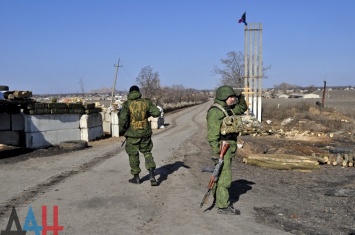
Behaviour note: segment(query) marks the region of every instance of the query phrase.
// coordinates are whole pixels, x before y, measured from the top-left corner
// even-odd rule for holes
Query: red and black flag
[[[246,16],[246,11],[239,20],[238,23],[244,23],[247,27]]]

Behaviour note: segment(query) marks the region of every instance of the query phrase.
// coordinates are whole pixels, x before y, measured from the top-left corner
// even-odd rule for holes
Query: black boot
[[[149,169],[149,174],[150,178],[151,186],[158,186],[158,184],[155,178],[154,173],[154,169],[150,168],[152,169]]]
[[[136,184],[140,184],[141,182],[141,181],[138,174],[135,174],[132,179],[127,180],[131,183]]]

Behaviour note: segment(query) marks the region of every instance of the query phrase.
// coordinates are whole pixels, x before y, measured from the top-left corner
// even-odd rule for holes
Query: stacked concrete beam
[[[89,141],[99,139],[104,135],[103,128],[103,124],[102,115],[99,113],[93,113],[89,115],[87,114],[82,115],[80,119],[81,140]]]
[[[119,137],[119,113],[117,112],[111,112],[111,123],[112,137]]]
[[[103,122],[103,131],[104,133],[113,137],[119,137],[119,113],[117,112],[113,112],[110,111],[106,112],[102,112]]]
[[[81,140],[81,132],[79,127],[80,121],[80,114],[48,114],[44,115],[24,115],[25,148],[33,149],[47,147],[55,145],[59,145],[62,141],[77,140]]]
[[[113,134],[112,133],[111,128],[111,113],[109,112],[101,112],[102,117],[103,121],[103,130],[104,134],[109,135]]]

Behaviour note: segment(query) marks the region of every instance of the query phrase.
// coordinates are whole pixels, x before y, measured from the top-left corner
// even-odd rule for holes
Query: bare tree
[[[224,68],[220,68],[216,66],[215,67],[213,71],[214,75],[220,75],[221,77],[219,86],[220,85],[228,85],[230,86],[239,88],[244,87],[244,56],[242,52],[239,52],[231,51],[227,53],[227,58],[221,60],[222,65],[224,65]],[[269,66],[267,67],[263,67],[263,77],[267,79],[267,76],[266,71],[272,68]]]
[[[227,53],[227,58],[225,59],[221,59],[221,62],[224,67],[222,69],[215,66],[213,73],[221,76],[220,83],[219,85],[229,85],[233,87],[244,87],[244,81],[243,77],[244,69],[244,57],[242,53],[243,52],[238,52],[232,51]]]
[[[143,97],[151,99],[154,103],[158,103],[158,101],[161,95],[160,80],[160,76],[158,72],[154,72],[152,68],[149,66],[145,66],[147,67],[142,68],[137,78],[136,79],[137,84],[140,86],[142,95]]]
[[[202,92],[197,90],[184,88],[184,86],[182,85],[174,85],[171,87],[164,87],[160,90],[162,90],[162,96],[160,101],[163,103],[168,104],[176,104],[184,102],[203,102],[207,101],[209,97],[209,93],[207,92],[202,91]]]

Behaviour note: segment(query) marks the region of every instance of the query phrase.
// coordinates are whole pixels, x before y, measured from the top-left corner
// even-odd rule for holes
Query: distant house
[[[293,93],[289,95],[289,98],[319,98],[321,97],[317,94],[303,94],[297,93]]]
[[[317,94],[304,94],[303,98],[319,98],[321,97]]]
[[[291,93],[289,96],[289,98],[304,98],[304,94],[298,93]]]
[[[282,94],[277,97],[283,99],[288,99],[289,97],[289,96],[285,94]]]

